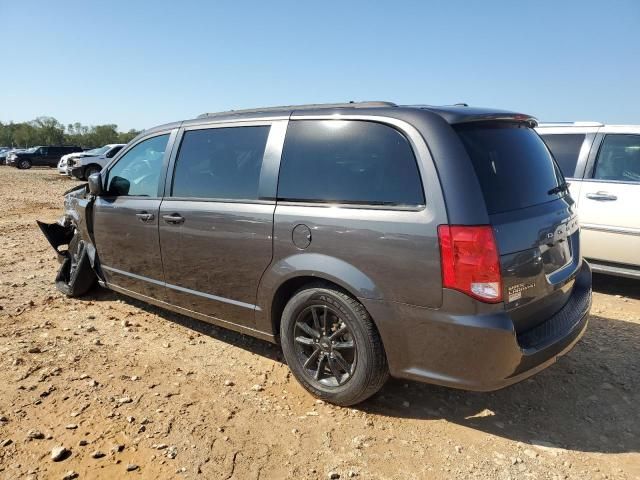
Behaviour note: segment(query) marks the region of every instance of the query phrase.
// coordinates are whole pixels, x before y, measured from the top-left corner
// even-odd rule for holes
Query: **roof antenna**
[[[470,106],[466,103],[460,102],[462,103],[455,103],[454,106],[458,106],[466,107]]]

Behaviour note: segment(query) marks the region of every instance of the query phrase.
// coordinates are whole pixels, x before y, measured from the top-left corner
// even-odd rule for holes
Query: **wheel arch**
[[[94,162],[93,162],[86,165],[80,167],[76,167],[79,169],[79,173],[81,173],[81,177],[79,176],[77,177],[82,180],[87,180],[88,178],[88,171],[94,167],[98,169],[98,171],[101,171],[103,167],[100,165]]]
[[[297,291],[309,285],[320,284],[343,292],[358,300],[362,298],[381,300],[383,295],[380,290],[368,276],[352,265],[339,259],[325,255],[312,253],[302,253],[285,258],[270,266],[261,279],[258,291],[258,305],[262,306],[256,313],[256,323],[257,329],[272,333],[278,340],[282,312],[286,304]],[[375,319],[371,316],[375,324]]]
[[[100,171],[101,170],[104,168],[100,164],[93,162],[84,166],[84,171],[85,171],[93,167],[97,167]]]

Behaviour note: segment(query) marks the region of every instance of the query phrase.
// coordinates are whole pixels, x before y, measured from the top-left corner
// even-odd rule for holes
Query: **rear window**
[[[576,166],[581,148],[585,138],[585,134],[547,134],[541,136],[551,152],[564,175],[568,177],[574,177]]]
[[[378,205],[416,206],[425,204],[420,176],[411,145],[403,134],[391,127],[379,123],[353,120],[301,120],[289,122],[285,141],[279,178],[278,199],[293,201],[326,202]]]
[[[483,123],[457,126],[455,128],[472,162],[485,198],[488,213],[492,214],[524,208],[552,200],[565,193],[548,193],[563,182],[563,177],[543,141],[531,128],[517,124],[505,124]]]

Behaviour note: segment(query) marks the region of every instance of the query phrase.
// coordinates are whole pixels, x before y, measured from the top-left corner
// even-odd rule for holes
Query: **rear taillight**
[[[443,285],[444,287],[458,290],[485,302],[496,303],[502,301],[502,282],[498,252],[492,228],[491,226],[459,226],[439,225],[438,233],[441,254]]]

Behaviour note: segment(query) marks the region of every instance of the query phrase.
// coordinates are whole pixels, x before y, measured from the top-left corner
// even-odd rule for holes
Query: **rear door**
[[[170,150],[177,130],[157,133],[142,139],[130,147],[106,173],[106,194],[97,198],[94,203],[93,226],[96,246],[100,263],[108,284],[135,293],[162,300],[165,296],[164,279],[158,234],[158,216],[164,185],[164,178]]]
[[[455,127],[470,157],[483,192],[490,221],[493,227],[500,255],[503,280],[503,298],[518,331],[525,331],[558,311],[567,301],[581,263],[581,257],[577,217],[573,200],[567,192],[558,187],[563,184],[564,178],[541,138],[534,131],[523,124],[484,122]]]
[[[287,121],[263,121],[246,123],[214,124],[185,128],[181,136],[179,149],[170,167],[172,174],[167,180],[166,189],[167,195],[161,204],[159,228],[168,299],[170,303],[210,318],[248,327],[253,327],[258,282],[272,259],[272,233],[277,177],[277,168]]]
[[[65,153],[67,153],[63,147],[52,146],[48,148],[47,156],[43,158],[43,165],[51,167],[56,166],[58,161],[59,161],[61,156]]]
[[[640,204],[640,128],[632,128],[604,127],[598,138],[598,145],[591,156],[582,188],[579,204],[582,233],[583,252],[585,257],[596,261],[636,266],[640,266],[640,216],[637,211]]]
[[[31,154],[32,165],[37,166],[41,166],[46,164],[46,160],[49,154],[50,147],[40,147],[32,156]]]

